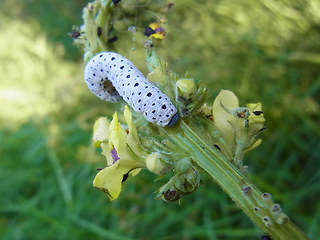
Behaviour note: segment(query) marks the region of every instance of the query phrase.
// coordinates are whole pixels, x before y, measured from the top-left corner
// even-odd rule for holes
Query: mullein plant
[[[195,191],[200,183],[200,172],[207,172],[214,180],[266,235],[264,239],[269,236],[273,239],[308,239],[302,231],[283,213],[279,204],[274,203],[270,194],[261,192],[247,177],[247,166],[243,165],[243,158],[245,153],[257,147],[261,142],[257,135],[265,129],[264,125],[265,121],[262,109],[261,103],[251,103],[240,107],[238,97],[230,90],[221,90],[213,103],[206,103],[207,88],[189,76],[181,77],[169,70],[167,62],[157,54],[156,48],[161,46],[161,42],[166,36],[165,26],[166,22],[165,14],[171,8],[172,4],[166,4],[160,1],[132,0],[113,1],[107,0],[96,0],[85,7],[83,11],[84,24],[79,27],[75,27],[72,36],[76,44],[84,49],[84,59],[85,63],[101,52],[111,51],[116,52],[116,44],[118,35],[123,35],[123,30],[142,32],[145,36],[146,60],[148,72],[146,78],[172,101],[179,117],[172,126],[162,126],[149,122],[140,114],[133,111],[132,107],[120,101],[122,112],[115,112],[112,117],[101,117],[96,120],[93,129],[93,144],[95,148],[100,148],[107,161],[106,166],[100,169],[93,182],[94,187],[106,193],[111,200],[118,199],[123,183],[128,177],[137,175],[141,169],[147,169],[160,177],[171,176],[170,180],[157,190],[157,197],[169,202],[179,201],[182,197]],[[137,23],[137,11],[139,23],[146,25],[142,29]]]

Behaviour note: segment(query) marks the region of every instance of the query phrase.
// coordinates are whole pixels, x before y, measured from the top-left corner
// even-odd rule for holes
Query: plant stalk
[[[226,192],[237,205],[241,209],[246,213],[249,217],[262,231],[273,239],[286,240],[298,239],[303,240],[309,239],[292,221],[288,219],[280,224],[276,222],[276,219],[269,207],[274,206],[272,199],[264,199],[264,195],[232,162],[224,157],[218,150],[204,142],[188,124],[183,120],[181,120],[178,128],[166,129],[165,132],[171,140],[187,151],[187,153],[191,155],[194,162],[211,176],[216,183]],[[244,189],[249,190],[251,191],[244,191]]]

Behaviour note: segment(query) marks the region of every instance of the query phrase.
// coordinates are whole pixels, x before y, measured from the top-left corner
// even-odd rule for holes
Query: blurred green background
[[[104,159],[91,147],[91,130],[95,119],[101,115],[111,115],[114,110],[113,105],[101,101],[88,91],[83,79],[82,52],[74,46],[68,34],[74,25],[82,25],[81,12],[87,1],[81,0],[24,0],[1,0],[0,8],[0,125],[0,239],[201,239],[258,239],[261,233],[233,203],[228,196],[203,174],[203,185],[193,194],[184,198],[181,205],[154,200],[154,191],[160,186],[161,182],[153,182],[156,176],[146,171],[124,183],[124,190],[116,201],[110,202],[104,194],[92,188],[92,181],[98,167],[104,166]],[[211,103],[221,88],[234,91],[242,103],[262,101],[268,129],[262,134],[263,142],[259,148],[246,155],[245,162],[249,167],[249,176],[263,191],[270,192],[286,213],[314,240],[320,235],[320,108],[320,0],[222,0],[204,1],[178,0],[168,14],[167,35],[161,54],[167,58],[171,69],[182,75],[187,71],[196,79],[201,79],[208,86]],[[125,51],[141,44],[138,40],[134,43],[128,33],[129,43],[120,50]],[[136,60],[137,66],[144,66],[143,58]]]

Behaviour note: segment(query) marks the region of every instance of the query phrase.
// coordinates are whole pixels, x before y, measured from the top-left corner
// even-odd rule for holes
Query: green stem
[[[258,227],[266,234],[272,237],[272,239],[290,240],[295,239],[304,240],[309,238],[290,220],[282,223],[277,222],[277,215],[271,212],[271,208],[274,204],[271,199],[266,199],[261,191],[252,183],[248,179],[236,166],[220,154],[218,150],[209,145],[201,139],[185,121],[181,120],[179,128],[166,129],[165,132],[169,138],[181,147],[187,150],[189,154],[191,154],[195,163],[208,173],[221,188],[229,195],[239,208],[243,210]],[[250,189],[248,192],[244,192],[243,188]]]

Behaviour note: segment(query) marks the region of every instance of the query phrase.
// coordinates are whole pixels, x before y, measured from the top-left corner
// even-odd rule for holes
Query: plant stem
[[[184,120],[181,120],[178,128],[166,129],[165,132],[171,140],[187,151],[192,157],[194,162],[209,174],[213,179],[231,198],[235,202],[239,208],[243,210],[258,227],[266,234],[272,237],[272,239],[290,240],[295,239],[304,240],[308,238],[293,222],[289,220],[280,224],[276,222],[276,217],[272,213],[269,206],[275,206],[271,199],[267,200],[263,197],[263,193],[252,183],[248,179],[232,162],[224,157],[219,151],[202,140]],[[249,192],[245,193],[242,188],[250,188]]]

